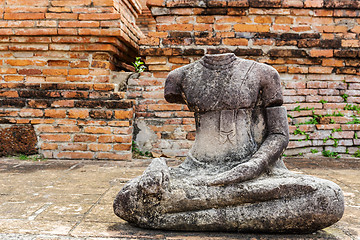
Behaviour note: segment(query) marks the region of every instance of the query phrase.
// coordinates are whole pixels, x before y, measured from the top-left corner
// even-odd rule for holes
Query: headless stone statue
[[[310,176],[292,173],[285,166],[281,157],[288,143],[288,128],[286,110],[282,105],[283,101],[280,85],[279,75],[275,69],[267,65],[239,58],[232,54],[220,54],[216,55],[206,55],[198,61],[170,72],[165,85],[165,97],[168,102],[187,104],[190,110],[195,113],[196,125],[196,139],[185,161],[178,167],[168,168],[163,158],[155,158],[142,175],[128,182],[114,200],[114,210],[116,215],[132,224],[146,228],[172,230],[200,231],[293,232],[312,232],[330,226],[342,217],[344,209],[343,195],[340,188],[333,182]]]

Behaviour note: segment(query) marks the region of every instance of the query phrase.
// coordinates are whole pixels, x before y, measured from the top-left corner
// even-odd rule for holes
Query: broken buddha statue
[[[118,194],[114,202],[114,211],[116,215],[134,225],[141,227],[155,229],[193,231],[281,232],[312,232],[330,226],[342,217],[344,209],[344,203],[341,189],[334,182],[291,172],[285,166],[281,158],[289,140],[286,109],[282,106],[283,100],[279,75],[275,69],[265,64],[239,58],[232,53],[224,54],[206,55],[199,60],[170,72],[165,83],[165,99],[171,103],[187,104],[188,108],[194,112],[196,123],[196,139],[184,162],[180,166],[169,168],[163,158],[155,158],[142,175],[128,182]]]

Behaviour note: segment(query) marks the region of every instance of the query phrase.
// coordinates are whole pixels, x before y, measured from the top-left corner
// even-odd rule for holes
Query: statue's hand
[[[215,176],[214,179],[207,181],[207,185],[213,186],[216,185],[227,185],[229,184],[242,182],[253,179],[259,176],[265,169],[263,169],[263,165],[261,164],[260,163],[260,159],[252,159],[247,162],[240,164],[228,171],[222,173]]]
[[[160,194],[166,190],[168,188],[170,176],[169,170],[164,159],[160,158],[155,158],[152,162],[148,167],[140,178],[138,185],[139,190],[147,194]]]

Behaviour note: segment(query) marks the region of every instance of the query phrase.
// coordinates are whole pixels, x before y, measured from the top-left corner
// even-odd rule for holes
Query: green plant
[[[338,116],[342,117],[345,115],[339,111],[337,112],[338,113],[334,112],[331,114],[327,114],[324,116],[328,117],[333,116]]]
[[[354,139],[358,139],[358,136],[356,132],[354,134]]]
[[[316,149],[311,149],[311,151],[310,149],[311,153],[313,153],[314,154],[320,152]]]
[[[136,142],[134,141],[132,141],[132,150],[133,154],[147,157],[152,157],[152,156],[151,152],[147,151],[144,152],[140,150],[137,146]]]
[[[34,155],[30,156],[22,154],[21,154],[17,156],[20,159],[18,160],[27,161],[45,161],[48,160],[41,155]]]
[[[344,102],[347,102],[348,95],[346,94],[341,95],[342,99],[343,97]]]
[[[283,157],[287,157],[287,155],[285,154],[282,155]]]
[[[340,154],[336,152],[332,152],[329,150],[323,150],[322,153],[323,156],[328,157],[335,158],[339,158],[341,157],[337,155]]]
[[[339,140],[331,136],[330,138],[334,141],[333,147],[334,146],[335,147],[339,146],[338,145]]]
[[[321,99],[319,102],[320,103],[327,103],[329,101]]]
[[[342,132],[342,128],[341,127],[337,129],[332,129],[332,133],[337,132]]]
[[[360,120],[356,117],[358,116],[353,116],[355,115],[351,116],[353,119],[353,120],[346,123],[347,124],[360,124]]]
[[[301,108],[300,104],[299,106],[295,107],[293,110],[293,111],[297,111],[300,112],[302,110],[314,110],[314,106],[313,108],[304,107],[306,108]]]
[[[338,146],[339,139],[335,138],[332,136],[327,136],[329,137],[325,137],[323,140],[324,144],[325,143],[330,139],[332,139],[334,142],[333,146],[336,147]]]
[[[134,62],[131,64],[135,67],[135,71],[139,73],[144,72],[146,68],[147,67],[143,64],[145,63],[141,61],[141,57],[136,57],[135,62]]]
[[[291,119],[295,118],[294,117],[288,114],[287,113],[287,117]]]
[[[346,104],[346,107],[345,105],[344,110],[348,110],[357,111],[355,112],[360,113],[360,106],[355,104],[355,105]]]
[[[354,154],[353,156],[356,157],[358,157],[359,159],[360,155],[360,150],[357,150]]]
[[[332,119],[330,119],[330,124],[335,124],[336,122]]]
[[[305,135],[306,137],[305,141],[306,140],[309,140],[309,134],[308,134],[304,131],[300,130],[299,127],[297,127],[294,132],[293,134],[296,135]],[[300,138],[298,141],[302,141]]]
[[[21,154],[18,156],[19,160],[29,160],[30,159],[29,156],[22,154]]]
[[[300,156],[303,156],[304,153],[301,152],[297,154]]]

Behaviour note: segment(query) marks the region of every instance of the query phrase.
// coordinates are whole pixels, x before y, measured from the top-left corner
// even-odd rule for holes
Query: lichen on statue
[[[341,219],[344,209],[343,195],[340,188],[333,182],[306,175],[292,173],[286,168],[281,157],[289,141],[286,109],[282,105],[283,101],[279,73],[270,66],[253,61],[241,59],[232,54],[206,55],[195,62],[170,72],[165,83],[165,98],[168,102],[186,104],[195,115],[196,125],[196,139],[185,161],[177,167],[169,168],[163,158],[155,158],[142,175],[128,182],[114,200],[114,213],[131,224],[146,228],[172,230],[198,231],[279,232],[312,232],[329,226]]]

